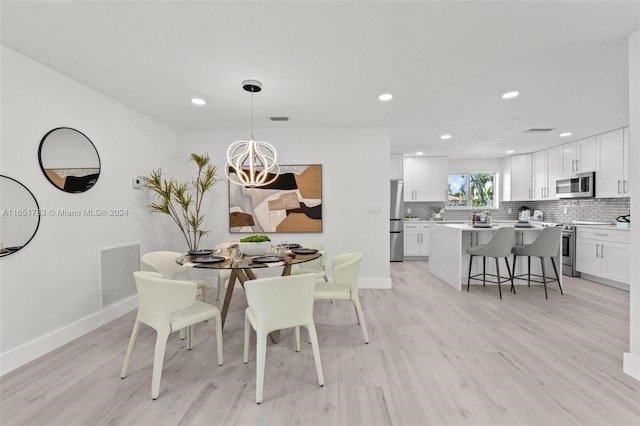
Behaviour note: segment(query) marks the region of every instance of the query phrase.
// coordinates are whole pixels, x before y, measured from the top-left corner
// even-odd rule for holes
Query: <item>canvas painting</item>
[[[262,187],[250,188],[229,183],[229,226],[230,232],[265,233],[322,232],[322,165],[281,165],[278,177],[273,183]]]

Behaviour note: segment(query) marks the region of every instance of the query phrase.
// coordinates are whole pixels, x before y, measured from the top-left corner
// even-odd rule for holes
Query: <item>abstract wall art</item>
[[[273,183],[262,187],[250,188],[229,183],[229,232],[247,232],[251,233],[262,232],[278,233],[307,232],[322,232],[322,165],[281,165],[278,177]]]

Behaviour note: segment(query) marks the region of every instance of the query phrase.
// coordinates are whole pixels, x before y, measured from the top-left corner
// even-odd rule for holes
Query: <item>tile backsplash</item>
[[[528,207],[533,214],[533,210],[542,210],[544,217],[542,221],[562,223],[570,223],[574,220],[601,222],[614,222],[617,216],[630,214],[630,198],[621,198],[581,199],[570,199],[546,201],[533,201],[501,202],[498,210],[491,210],[493,220],[518,220],[518,209],[522,206]],[[404,214],[415,216],[428,220],[432,218],[433,214],[432,206],[444,206],[443,202],[405,202],[405,209],[410,208],[412,212]],[[471,210],[445,210],[443,216],[445,220],[462,220],[467,221],[471,219]],[[513,213],[507,212],[510,207]]]

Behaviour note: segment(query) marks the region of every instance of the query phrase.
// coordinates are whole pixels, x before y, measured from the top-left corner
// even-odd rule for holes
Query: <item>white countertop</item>
[[[444,226],[455,229],[459,229],[465,231],[491,231],[499,229],[499,228],[508,227],[516,228],[516,230],[528,231],[533,230],[540,230],[545,228],[541,226],[525,227],[515,227],[514,222],[500,222],[494,224],[490,227],[474,227],[469,223],[458,223],[442,224]]]
[[[582,228],[591,229],[617,230],[624,231],[630,231],[631,226],[625,227],[619,227],[615,224],[607,224],[609,225],[601,224],[596,225],[588,224],[574,224],[573,226]]]

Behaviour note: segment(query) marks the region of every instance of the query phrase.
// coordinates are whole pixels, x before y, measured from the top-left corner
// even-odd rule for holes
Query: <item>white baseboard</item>
[[[24,344],[0,354],[0,375],[3,375],[49,352],[54,350],[124,314],[132,310],[137,308],[137,295],[133,295],[123,300],[109,306],[100,311]]]
[[[633,353],[624,353],[623,360],[623,372],[636,379],[640,381],[640,356]]]

